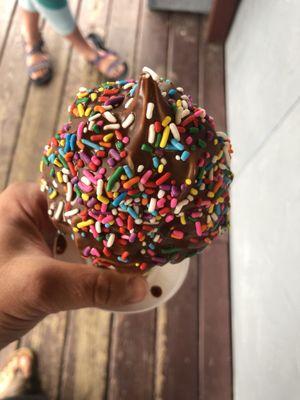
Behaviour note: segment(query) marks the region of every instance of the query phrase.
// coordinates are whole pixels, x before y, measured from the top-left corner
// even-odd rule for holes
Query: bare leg
[[[24,39],[25,43],[25,49],[27,53],[37,44],[41,37],[38,24],[39,18],[39,14],[35,12],[31,12],[24,9],[20,7],[21,25],[21,33]],[[46,54],[41,53],[37,53],[32,55],[28,55],[26,58],[26,62],[28,66],[38,63],[49,58]],[[32,79],[37,79],[43,76],[47,70],[45,69],[41,69],[32,73],[31,76]]]
[[[65,36],[66,39],[70,41],[70,42],[79,53],[88,61],[93,61],[99,53],[101,55],[106,53],[103,51],[99,51],[92,47],[82,35],[80,31],[77,26],[76,26],[74,31],[70,34]],[[114,55],[109,55],[98,63],[97,67],[100,72],[105,74],[108,67],[118,58]],[[119,65],[112,71],[111,76],[116,77],[123,72],[125,66]]]

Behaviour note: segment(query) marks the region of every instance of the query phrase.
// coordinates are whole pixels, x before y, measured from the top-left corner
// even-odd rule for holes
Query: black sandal
[[[50,60],[44,60],[39,62],[38,62],[31,65],[27,67],[28,74],[31,81],[35,84],[39,86],[49,83],[52,78],[53,74],[52,67]],[[29,51],[24,50],[26,51],[25,52],[26,57],[29,56],[33,55],[38,53],[47,54],[45,50],[44,49],[44,45],[45,45],[43,40],[42,37],[34,47]],[[34,79],[30,76],[34,73],[43,69],[47,69],[47,71],[40,77],[36,79]],[[24,44],[24,49],[25,47],[25,42]]]
[[[120,80],[126,77],[128,70],[128,66],[126,62],[120,58],[118,54],[114,51],[110,50],[105,47],[103,39],[98,34],[94,33],[90,33],[87,38],[94,46],[97,49],[105,52],[107,54],[99,54],[94,60],[90,61],[90,64],[97,66],[100,64],[98,63],[111,55],[118,57],[119,58],[111,63],[103,74],[107,80],[112,81]],[[124,68],[123,72],[116,76],[109,75],[110,72],[120,66],[121,64]]]

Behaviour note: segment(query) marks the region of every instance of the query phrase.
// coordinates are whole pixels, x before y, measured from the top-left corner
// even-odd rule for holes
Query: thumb
[[[142,276],[135,274],[121,273],[114,271],[98,269],[94,267],[85,265],[62,262],[55,260],[46,270],[45,277],[41,279],[44,282],[40,291],[42,298],[39,302],[46,308],[42,311],[49,313],[56,312],[63,310],[76,309],[86,307],[97,307],[113,305],[120,305],[133,303],[141,301],[145,296],[147,292],[147,282]]]

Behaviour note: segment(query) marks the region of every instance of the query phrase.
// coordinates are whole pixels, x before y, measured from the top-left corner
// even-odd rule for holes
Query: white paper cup
[[[133,304],[114,306],[103,306],[102,309],[112,312],[129,313],[136,313],[148,311],[157,307],[166,302],[175,295],[182,285],[188,272],[190,259],[186,259],[177,264],[167,264],[162,267],[153,267],[145,276],[149,286],[149,292],[142,302]],[[54,247],[54,254],[55,258],[65,261],[82,263],[83,262],[73,241],[67,237],[66,240],[67,245],[65,251],[61,254],[56,253],[56,240]]]

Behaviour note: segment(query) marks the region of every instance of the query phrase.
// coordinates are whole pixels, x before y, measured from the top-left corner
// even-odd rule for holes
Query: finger
[[[55,260],[49,268],[45,269],[40,278],[39,293],[37,297],[39,302],[45,308],[42,311],[49,313],[63,310],[76,309],[84,307],[97,307],[113,305],[123,305],[141,301],[145,296],[147,292],[147,281],[140,275],[120,273],[113,271],[105,270],[86,265],[66,263]]]

